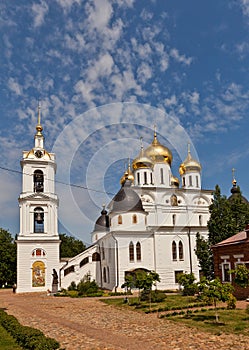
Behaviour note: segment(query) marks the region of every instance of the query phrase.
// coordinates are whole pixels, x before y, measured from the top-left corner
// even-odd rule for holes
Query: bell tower
[[[49,290],[55,292],[60,288],[58,279],[60,264],[59,251],[60,241],[58,233],[58,221],[57,217],[58,205],[58,199],[55,193],[55,177],[56,169],[55,154],[46,151],[44,147],[44,142],[43,129],[41,123],[41,108],[38,104],[38,122],[36,128],[36,133],[34,139],[34,147],[29,151],[23,151],[21,163],[22,171],[22,191],[19,197],[20,217],[20,232],[17,237],[17,292],[37,292]]]

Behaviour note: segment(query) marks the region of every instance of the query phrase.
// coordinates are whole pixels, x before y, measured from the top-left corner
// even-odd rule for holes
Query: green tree
[[[183,295],[187,296],[191,296],[195,294],[197,292],[198,288],[197,284],[195,283],[196,279],[193,273],[188,274],[184,273],[183,273],[179,275],[177,280],[179,284],[183,287]]]
[[[151,303],[151,298],[152,286],[155,286],[157,282],[160,282],[160,279],[159,274],[158,274],[154,271],[149,271],[149,272],[142,270],[138,270],[135,275],[135,287],[139,289],[139,301],[141,297],[141,289],[145,300],[147,295],[150,301]]]
[[[245,265],[244,264],[242,265],[238,265],[236,268],[236,269],[230,271],[230,273],[234,274],[234,282],[239,286],[243,288],[245,288],[249,286],[249,271]]]
[[[210,245],[209,240],[207,240],[202,237],[201,237],[200,233],[197,233],[196,238],[196,247],[195,252],[199,261],[199,265],[200,265],[203,276],[204,276],[208,279],[212,279],[214,275],[213,270],[214,272],[213,261],[213,254]]]
[[[219,319],[217,307],[217,303],[223,301],[221,302],[229,301],[231,297],[231,295],[233,291],[234,290],[232,285],[228,283],[224,284],[223,285],[219,278],[217,278],[211,281],[206,279],[207,278],[202,278],[198,285],[199,291],[202,299],[209,302],[214,306],[215,310],[216,322],[218,323]]]
[[[15,241],[9,232],[1,228],[0,229],[0,286],[1,286],[7,282],[8,285],[12,285],[16,280],[16,261],[17,253]]]
[[[213,193],[213,199],[211,204],[209,208],[210,216],[208,223],[209,239],[209,244],[213,245],[229,237],[234,234],[232,222],[231,212],[229,202],[225,196],[221,194],[220,188],[217,184]]]
[[[59,235],[61,241],[60,250],[60,257],[63,258],[68,258],[73,257],[77,255],[86,249],[86,247],[83,242],[71,236],[69,236],[64,233]]]
[[[221,195],[220,187],[216,184],[215,192],[214,190],[212,203],[209,208],[210,216],[208,223],[209,239],[209,243],[213,245],[222,241],[245,229],[246,226],[249,222],[249,204],[245,202],[239,187],[234,187],[233,195],[228,199],[223,195]]]
[[[125,288],[127,292],[127,293],[132,291],[130,290],[135,287],[135,279],[133,275],[131,274],[127,274],[125,277],[125,281],[122,285],[121,288]]]

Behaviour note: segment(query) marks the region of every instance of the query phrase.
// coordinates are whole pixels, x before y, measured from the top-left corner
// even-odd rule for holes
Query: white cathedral
[[[189,148],[185,161],[179,166],[180,180],[172,174],[171,165],[173,159],[171,151],[159,142],[156,131],[149,147],[140,151],[120,180],[121,188],[97,220],[92,232],[92,245],[74,258],[60,260],[60,241],[58,231],[58,200],[55,190],[55,178],[56,168],[55,155],[45,150],[43,131],[40,120],[40,109],[38,109],[38,120],[33,148],[29,151],[24,151],[21,162],[22,170],[22,191],[19,198],[20,214],[20,232],[17,238],[17,292],[56,291],[69,286],[73,280],[77,284],[86,275],[97,282],[100,287],[110,290],[120,291],[126,275],[140,269],[147,271],[156,271],[160,277],[159,289],[178,289],[177,274],[184,272],[188,273],[193,272],[198,281],[200,270],[195,252],[197,231],[206,239],[208,233],[207,224],[212,195],[212,191],[201,189],[201,164],[193,159]]]

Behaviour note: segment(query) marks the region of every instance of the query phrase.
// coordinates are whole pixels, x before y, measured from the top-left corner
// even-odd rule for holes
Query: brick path
[[[32,294],[19,294],[13,295],[11,291],[7,290],[0,290],[0,308],[5,308],[9,314],[13,314],[22,324],[38,328],[43,331],[46,335],[57,339],[60,343],[62,348],[69,350],[122,350],[124,349],[135,350],[142,348],[144,350],[155,350],[159,349],[174,350],[211,350],[215,349],[224,350],[249,350],[249,337],[232,335],[225,335],[217,336],[191,329],[177,323],[177,324],[164,319],[158,319],[156,315],[148,315],[128,310],[121,310],[103,303],[96,299],[89,298],[77,299],[59,297],[57,298],[38,293]]]

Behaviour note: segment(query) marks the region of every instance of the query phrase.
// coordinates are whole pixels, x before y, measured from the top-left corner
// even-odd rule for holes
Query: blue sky
[[[140,142],[138,138],[143,137],[145,145],[150,143],[153,133],[153,125],[156,123],[160,141],[173,150],[173,172],[177,177],[179,164],[186,156],[188,142],[190,141],[193,154],[198,157],[202,165],[202,188],[211,189],[218,183],[224,194],[229,195],[232,177],[232,168],[236,168],[236,178],[245,196],[249,197],[248,171],[249,145],[248,131],[249,127],[249,0],[172,1],[146,0],[101,0],[85,1],[75,0],[33,1],[21,0],[0,2],[0,77],[0,163],[2,167],[19,171],[22,151],[32,149],[37,118],[37,103],[41,101],[46,150],[56,152],[58,165],[57,180],[66,184],[57,183],[57,191],[60,198],[60,231],[66,231],[90,244],[90,232],[98,215],[102,204],[107,202],[118,189],[125,162],[139,153]],[[19,211],[17,199],[21,190],[21,174],[0,169],[0,226],[10,230],[14,234],[19,232]],[[85,190],[84,186],[101,192]],[[80,187],[69,187],[69,182]]]

